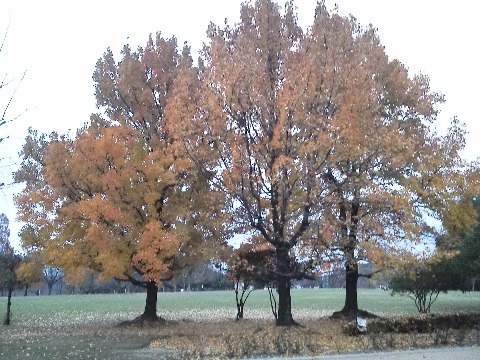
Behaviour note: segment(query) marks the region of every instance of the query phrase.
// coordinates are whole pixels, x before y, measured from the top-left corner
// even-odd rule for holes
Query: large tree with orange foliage
[[[435,107],[444,97],[430,90],[427,76],[411,76],[404,65],[387,57],[373,27],[361,28],[353,17],[345,18],[328,11],[322,1],[318,4],[313,25],[304,33],[297,24],[293,1],[287,3],[283,12],[273,0],[257,0],[254,5],[242,4],[240,24],[210,27],[200,67],[193,67],[187,46],[179,55],[175,40],[164,40],[159,34],[144,47],[133,51],[126,45],[118,64],[109,49],[98,62],[94,75],[97,103],[102,113],[93,116],[90,126],[80,130],[74,140],[55,135],[49,139],[31,136],[24,147],[24,162],[17,178],[26,180],[26,188],[17,198],[21,218],[33,227],[26,246],[39,250],[66,270],[90,268],[107,276],[126,277],[136,282],[135,272],[142,275],[147,287],[146,318],[157,318],[154,306],[158,280],[178,269],[179,254],[195,254],[203,238],[219,239],[225,230],[243,233],[246,241],[257,238],[263,246],[274,249],[275,265],[270,271],[275,278],[278,295],[277,325],[293,325],[290,288],[292,280],[306,275],[299,270],[297,254],[322,253],[326,249],[339,256],[346,269],[347,285],[344,315],[358,312],[356,288],[359,262],[365,259],[381,266],[410,240],[414,241],[428,228],[424,214],[448,221],[457,218],[471,219],[473,212],[455,201],[470,187],[469,178],[459,155],[463,145],[463,129],[455,120],[446,137],[437,135],[429,129],[437,114]]]
[[[409,74],[407,68],[397,60],[388,58],[374,29],[360,27],[353,18],[345,18],[330,12],[320,3],[310,34],[299,51],[306,64],[304,78],[309,79],[305,85],[313,99],[324,99],[316,103],[318,121],[324,124],[324,134],[321,141],[330,148],[328,159],[317,174],[322,180],[322,185],[328,195],[320,199],[319,235],[315,241],[317,246],[328,247],[331,252],[339,256],[345,267],[346,277],[346,294],[344,306],[340,313],[347,316],[356,316],[358,311],[357,282],[359,275],[359,261],[367,261],[377,269],[390,265],[412,251],[421,238],[436,232],[431,226],[432,218],[448,223],[453,214],[470,225],[476,215],[472,207],[458,200],[473,190],[476,182],[468,165],[462,160],[460,153],[464,145],[464,129],[455,118],[444,137],[434,132],[431,125],[437,118],[436,105],[443,102],[443,96],[430,90],[428,76]]]
[[[297,26],[293,2],[287,2],[284,13],[272,0],[257,0],[254,5],[242,4],[240,24],[222,27],[211,25],[208,32],[210,41],[204,50],[204,110],[200,119],[209,144],[218,154],[217,176],[211,183],[227,195],[231,220],[245,234],[260,237],[275,248],[276,266],[274,270],[279,300],[277,325],[293,325],[290,293],[291,279],[300,276],[294,271],[297,251],[323,253],[326,248],[340,257],[346,272],[346,299],[342,313],[350,316],[358,311],[357,293],[358,262],[365,259],[382,266],[405,248],[405,240],[416,241],[426,228],[425,214],[441,219],[466,183],[464,169],[459,153],[463,145],[463,129],[455,120],[447,136],[440,137],[429,129],[436,116],[435,105],[444,101],[441,95],[430,90],[428,78],[422,75],[412,77],[398,60],[389,60],[373,27],[362,28],[353,17],[342,17],[327,10],[323,2],[318,3],[313,24],[305,33]],[[468,210],[463,214],[472,217]]]
[[[158,33],[155,39],[151,38],[145,48],[132,52],[128,46],[124,47],[121,61],[116,63],[110,50],[98,61],[95,74],[97,104],[103,113],[92,116],[91,124],[78,131],[74,140],[52,134],[49,140],[30,137],[25,145],[23,167],[17,174],[17,181],[26,180],[25,190],[16,197],[20,219],[27,223],[22,239],[24,247],[41,253],[45,262],[59,266],[71,281],[80,280],[87,270],[98,272],[103,279],[117,278],[144,285],[148,291],[143,320],[157,320],[156,304],[159,281],[173,277],[190,259],[197,259],[206,253],[208,247],[202,247],[204,239],[220,239],[218,227],[206,225],[205,216],[211,225],[221,216],[216,211],[215,193],[209,192],[204,174],[195,171],[193,164],[182,150],[183,143],[177,140],[176,129],[182,121],[191,117],[189,106],[182,100],[194,98],[198,80],[187,47],[179,55],[175,39],[165,40]],[[28,169],[33,163],[36,170],[34,180],[30,179]]]
[[[320,117],[315,114],[307,114],[305,87],[306,81],[301,78],[305,64],[298,51],[304,37],[301,28],[297,25],[293,5],[289,2],[283,15],[276,3],[268,1],[256,1],[255,6],[244,4],[241,9],[241,22],[234,27],[227,26],[223,28],[211,25],[208,32],[211,43],[204,48],[203,93],[202,132],[219,159],[212,185],[227,195],[226,211],[231,214],[231,224],[248,237],[257,237],[274,248],[276,262],[273,270],[278,296],[277,325],[291,325],[295,323],[292,315],[290,290],[292,279],[304,277],[304,273],[298,271],[295,249],[301,241],[311,236],[312,225],[318,212],[316,199],[325,196],[320,177],[316,175],[329,155],[329,149],[321,140],[323,125]]]

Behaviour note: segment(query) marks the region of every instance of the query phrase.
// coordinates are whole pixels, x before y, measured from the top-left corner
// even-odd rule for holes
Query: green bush
[[[466,281],[463,277],[460,269],[461,265],[457,258],[452,258],[435,256],[428,259],[412,262],[407,264],[393,276],[390,282],[390,286],[392,290],[392,295],[398,293],[405,294],[414,300],[417,308],[419,312],[424,313],[430,312],[432,304],[435,302],[441,292],[445,293],[449,290],[459,290],[466,291]]]

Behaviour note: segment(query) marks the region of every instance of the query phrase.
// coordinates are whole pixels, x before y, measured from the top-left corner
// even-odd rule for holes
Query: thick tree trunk
[[[158,288],[154,280],[147,283],[147,292],[146,303],[144,312],[141,317],[143,321],[158,321],[159,317],[157,315],[157,296]]]
[[[277,281],[278,303],[278,307],[276,323],[279,326],[290,326],[295,324],[291,310],[291,296],[290,292],[291,288],[291,279],[287,276],[290,272],[290,261],[288,251],[288,249],[277,249],[276,253],[277,255]]]
[[[284,277],[277,279],[278,302],[278,313],[277,317],[276,324],[280,326],[290,326],[295,324],[292,314],[291,309],[291,293],[290,295],[291,282],[289,278]]]
[[[342,310],[334,314],[334,316],[341,315],[350,318],[355,318],[358,313],[358,307],[357,284],[359,276],[358,262],[355,254],[355,250],[357,246],[357,229],[359,209],[359,204],[358,200],[354,200],[351,204],[350,223],[350,227],[348,230],[347,221],[347,207],[343,203],[340,208],[340,219],[343,223],[342,236],[346,241],[348,238],[348,242],[343,250],[345,256],[346,266],[345,264],[346,286],[345,303]],[[357,193],[355,190],[355,198],[357,198]]]
[[[358,305],[357,284],[359,275],[357,262],[353,260],[353,263],[347,263],[346,268],[346,284],[345,303],[343,308],[341,311],[342,314],[350,318],[356,317],[358,312]]]
[[[4,321],[4,325],[10,325],[11,309],[11,299],[13,291],[13,287],[9,287],[8,289],[7,308],[6,316]]]

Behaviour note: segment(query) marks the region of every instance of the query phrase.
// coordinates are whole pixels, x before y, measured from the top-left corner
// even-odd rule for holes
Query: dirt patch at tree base
[[[157,316],[156,318],[150,318],[144,317],[143,315],[131,320],[124,321],[117,325],[120,328],[124,327],[125,328],[133,327],[134,328],[151,328],[160,326],[164,324],[166,324],[166,320],[161,317]],[[173,324],[174,322],[169,321]]]

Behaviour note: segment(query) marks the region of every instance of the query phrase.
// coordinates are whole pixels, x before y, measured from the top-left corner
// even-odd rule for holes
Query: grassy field
[[[72,325],[91,321],[95,322],[112,323],[134,318],[142,312],[146,294],[141,294],[39,296],[13,297],[13,324],[28,326],[53,322],[58,325]],[[233,291],[218,291],[214,292],[196,292],[158,293],[158,313],[168,320],[225,320],[235,318],[235,300]],[[292,290],[292,306],[295,317],[303,318],[303,313],[326,317],[343,306],[344,289],[303,289],[301,290]],[[391,296],[390,292],[381,290],[359,290],[359,307],[370,312],[383,316],[393,316],[415,314],[416,310],[413,300],[405,296]],[[433,313],[458,312],[480,312],[480,292],[463,293],[459,292],[451,292],[447,294],[441,294],[432,307]],[[262,318],[271,316],[268,294],[266,290],[257,290],[252,292],[247,302],[245,316],[253,319],[260,314]],[[6,309],[6,297],[0,299],[0,314]]]
[[[81,358],[116,359],[141,358],[137,349],[148,346],[151,340],[158,338],[158,329],[121,329],[114,326],[123,321],[133,319],[142,312],[145,300],[145,294],[119,294],[115,295],[77,295],[13,297],[13,326],[0,326],[0,356],[1,360],[10,358],[73,359]],[[235,300],[233,291],[209,292],[158,293],[158,312],[164,319],[179,322],[178,328],[171,327],[165,335],[174,338],[177,332],[186,333],[196,327],[202,328],[202,323],[222,323],[211,327],[215,333],[219,327],[235,326]],[[343,306],[344,289],[305,289],[292,291],[293,316],[301,324],[308,324],[314,319],[325,318]],[[384,317],[411,315],[416,315],[416,309],[412,300],[404,296],[391,296],[389,292],[380,290],[359,290],[359,306],[363,309]],[[480,312],[480,292],[463,294],[459,292],[452,292],[447,294],[441,294],[432,309],[432,313],[451,313]],[[258,289],[252,293],[246,305],[245,316],[248,326],[257,326],[257,321],[264,325],[261,331],[272,332],[273,321],[267,291]],[[4,314],[6,307],[6,297],[0,299],[0,314]],[[133,350],[137,351],[135,357],[131,357]],[[233,328],[232,335],[239,329]]]

